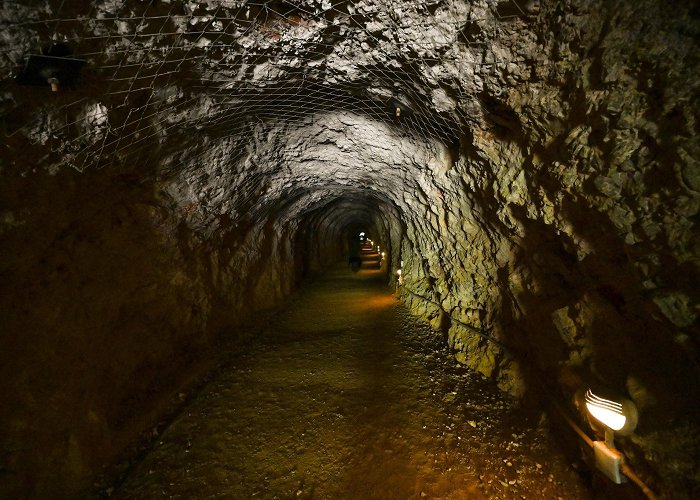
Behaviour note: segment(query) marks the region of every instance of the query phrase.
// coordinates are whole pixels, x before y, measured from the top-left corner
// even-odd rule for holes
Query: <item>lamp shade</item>
[[[617,401],[604,398],[595,394],[589,389],[585,395],[585,405],[589,415],[610,429],[620,434],[629,434],[636,428],[638,415],[636,408],[632,402],[628,400]]]

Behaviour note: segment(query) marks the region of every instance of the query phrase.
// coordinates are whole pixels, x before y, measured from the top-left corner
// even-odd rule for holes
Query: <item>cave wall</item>
[[[634,401],[640,411],[640,428],[621,444],[631,461],[643,467],[651,461],[658,474],[651,481],[659,490],[681,496],[698,489],[698,470],[687,454],[697,457],[698,343],[698,244],[697,217],[700,200],[698,151],[697,12],[689,13],[686,5],[669,6],[651,3],[589,2],[582,6],[559,2],[542,5],[536,58],[545,61],[523,73],[502,65],[487,77],[488,87],[500,90],[483,99],[488,108],[481,126],[463,136],[455,181],[438,183],[442,197],[433,200],[427,226],[420,221],[409,223],[404,250],[406,290],[403,297],[416,313],[444,330],[459,360],[495,379],[505,389],[526,398],[551,391],[566,399],[585,384],[601,384]],[[515,354],[478,334],[492,336],[515,350]],[[538,367],[538,377],[528,376],[526,365]]]
[[[197,209],[169,196],[164,185],[146,181],[140,173],[81,173],[66,171],[53,175],[37,172],[21,176],[4,175],[0,191],[3,202],[0,326],[2,337],[0,360],[2,475],[0,497],[67,498],[91,488],[93,480],[118,461],[127,461],[188,387],[216,365],[215,352],[222,342],[233,343],[245,337],[248,326],[260,323],[257,312],[273,307],[292,290],[298,280],[294,259],[294,227],[275,229],[272,223],[246,229],[220,226],[216,239],[197,228]]]

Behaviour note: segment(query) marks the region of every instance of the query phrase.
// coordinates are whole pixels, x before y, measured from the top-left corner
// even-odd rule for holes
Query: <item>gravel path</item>
[[[251,351],[232,360],[228,368],[210,382],[163,434],[152,451],[135,467],[115,494],[116,498],[321,498],[388,499],[429,498],[477,499],[486,498],[592,498],[584,482],[552,444],[546,432],[519,410],[517,403],[477,375],[458,366],[436,334],[414,320],[382,284],[378,270],[364,269],[354,275],[343,265],[316,281],[278,318]]]

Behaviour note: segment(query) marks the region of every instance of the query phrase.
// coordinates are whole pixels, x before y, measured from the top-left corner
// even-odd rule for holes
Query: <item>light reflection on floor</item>
[[[354,275],[344,264],[315,282],[274,324],[253,351],[234,359],[230,368],[213,380],[161,437],[158,444],[118,490],[116,498],[346,498],[369,499],[442,498],[590,498],[585,485],[550,442],[546,433],[522,415],[514,404],[478,376],[457,367],[438,335],[415,322],[379,279],[381,271],[366,268]]]

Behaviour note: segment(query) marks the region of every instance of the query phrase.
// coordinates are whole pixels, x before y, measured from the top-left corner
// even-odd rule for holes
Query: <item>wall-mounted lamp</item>
[[[630,434],[636,428],[638,420],[638,413],[634,403],[625,399],[617,401],[604,398],[593,393],[589,388],[584,395],[585,406],[591,427],[598,432],[604,432],[605,441],[594,441],[593,444],[596,467],[610,479],[617,484],[625,482],[625,477],[621,470],[624,457],[614,446],[614,434],[625,435]]]
[[[624,435],[631,433],[636,428],[638,415],[634,404],[628,400],[623,400],[619,402],[603,398],[596,395],[589,389],[585,395],[585,405],[590,415],[610,429]]]
[[[59,82],[58,78],[52,77],[48,77],[47,80],[53,92],[58,92],[59,90]]]
[[[40,86],[44,87],[49,86],[53,92],[57,92],[62,88],[73,88],[78,81],[82,67],[86,64],[85,60],[73,58],[71,50],[64,44],[58,43],[46,48],[43,54],[30,54],[24,66],[17,76],[17,82],[22,85]]]

